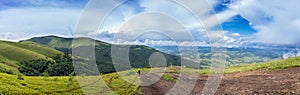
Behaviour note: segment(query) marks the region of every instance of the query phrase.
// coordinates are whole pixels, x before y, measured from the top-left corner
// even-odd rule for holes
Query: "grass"
[[[27,61],[35,59],[47,59],[51,60],[52,59],[48,57],[51,56],[55,56],[53,55],[64,54],[61,52],[56,50],[49,47],[45,46],[30,42],[23,42],[19,43],[3,41],[0,41],[0,72],[2,72],[5,70],[10,70],[14,72],[14,73],[18,73],[19,72],[15,70],[18,68],[18,64],[23,61]]]
[[[41,58],[46,58],[46,56],[38,53],[36,52],[31,51],[27,49],[22,48],[9,45],[5,45],[1,44],[0,50],[1,48],[0,54],[1,56],[6,58],[10,60],[17,61],[19,62],[32,59]]]
[[[17,68],[11,66],[1,63],[0,64],[0,72],[11,74],[19,74],[19,72]]]
[[[71,88],[74,88],[79,86],[78,83],[69,84],[68,77],[51,77],[47,78],[43,77],[33,77],[23,76],[24,80],[21,80],[17,79],[17,75],[12,75],[0,73],[0,81],[1,79],[0,86],[0,93],[3,94],[61,94],[58,92],[54,92],[56,91],[60,91],[67,90]],[[83,92],[79,89],[80,90],[76,90],[69,93],[68,94],[82,93]]]
[[[73,43],[73,39],[71,38],[66,38],[55,36],[46,36],[44,37],[38,37],[32,38],[28,40],[22,41],[25,42],[33,42],[49,46],[53,48],[64,48],[68,49],[73,45],[72,47],[85,46],[89,46],[95,43],[95,45],[100,45],[100,44],[105,46],[109,46],[109,44],[108,43],[95,41],[89,38],[82,37],[80,38],[74,39],[75,41],[75,43]]]
[[[150,68],[141,68],[143,69],[135,69],[132,71],[123,71],[118,73],[122,74],[127,76],[122,77],[116,73],[106,74],[100,75],[104,82],[99,81],[99,76],[72,77],[70,76],[45,77],[21,76],[25,80],[18,79],[18,75],[12,75],[8,74],[0,73],[0,94],[51,94],[66,95],[83,94],[82,89],[77,81],[78,78],[87,79],[85,82],[81,82],[81,86],[83,86],[83,89],[88,89],[87,92],[99,94],[100,90],[104,95],[117,94],[123,95],[125,94],[127,95],[142,94],[142,89],[137,85],[131,83],[133,82],[140,85],[141,82],[135,72],[138,70],[140,70],[144,73],[150,72]],[[261,69],[272,70],[282,69],[292,67],[300,67],[300,57],[295,57],[297,58],[292,58],[288,59],[256,64],[245,65],[233,66],[225,68],[224,73],[228,73],[243,72]],[[162,74],[162,78],[166,80],[174,81],[175,79],[171,76],[167,74]],[[200,74],[204,74],[206,75],[210,73],[210,69],[204,69],[199,71]],[[102,88],[96,88],[99,87],[104,87],[104,83],[110,88],[107,88],[111,90],[115,93],[111,93],[105,92],[109,90]],[[170,67],[166,70],[169,72],[176,72],[176,67]],[[124,80],[128,78],[130,80]]]
[[[63,76],[46,77],[24,76],[21,77],[25,80],[18,79],[18,75],[19,73],[17,69],[18,65],[18,62],[25,61],[33,59],[41,58],[45,59],[49,56],[57,55],[63,53],[56,50],[46,46],[41,45],[31,42],[26,42],[26,41],[19,43],[0,41],[0,72],[5,72],[0,74],[0,94],[53,94],[66,95],[83,94],[83,92],[79,85],[77,77]],[[87,89],[92,93],[99,93],[97,87],[105,87],[104,82],[109,88],[117,94],[126,95],[142,94],[141,88],[137,85],[131,83],[134,82],[139,85],[141,82],[135,72],[139,70],[144,74],[149,72],[151,68],[141,68],[141,69],[136,69],[131,72],[127,71],[119,72],[126,75],[125,79],[116,73],[100,75],[103,80],[104,84],[99,81],[99,76],[91,76],[81,77],[88,80],[79,84],[84,85],[83,89]],[[227,67],[223,70],[225,74],[229,73],[244,72],[256,70],[260,69],[271,70],[282,69],[292,67],[300,67],[300,57],[283,60],[273,61],[271,62],[243,65]],[[166,70],[167,73],[179,73],[178,67],[168,67]],[[212,73],[210,69],[203,69],[199,70],[199,74],[207,75]],[[166,80],[174,81],[174,78],[168,74],[163,74],[162,78]],[[66,42],[62,42],[56,47],[67,47],[69,46],[64,46]],[[57,40],[53,40],[50,44],[58,43],[59,39]],[[17,75],[4,74],[10,72]],[[113,94],[111,93],[104,92],[100,94]],[[90,40],[85,40],[83,41],[87,42]],[[185,68],[187,72],[189,68]]]
[[[173,66],[171,66],[167,68],[165,72],[168,73],[179,73],[179,70],[180,68]]]
[[[268,62],[263,63],[259,63],[243,65],[233,66],[227,67],[224,69],[224,73],[226,74],[230,73],[243,72],[251,71],[261,69],[270,70],[274,70],[287,68],[292,67],[300,67],[300,57],[294,57],[296,58],[291,58],[283,60],[279,60]],[[199,70],[199,73],[205,75],[207,75],[211,73],[212,72],[208,69],[202,69],[204,70]]]
[[[25,80],[19,80],[17,75],[12,75],[8,74],[0,73],[0,94],[47,94],[68,95],[79,95],[83,94],[83,92],[78,82],[77,81],[77,77],[66,76],[48,77],[39,77],[27,76],[23,76],[21,77]],[[87,89],[92,90],[87,92],[99,93],[99,89],[96,88],[99,87],[99,84],[103,86],[104,83],[108,86],[110,90],[114,91],[115,94],[125,95],[124,94],[128,95],[141,94],[141,90],[139,86],[138,85],[134,85],[122,79],[119,75],[115,73],[111,73],[111,74],[100,75],[103,80],[105,81],[102,83],[98,80],[100,77],[98,76],[86,76],[82,78],[87,79],[91,79],[82,83],[83,89]],[[130,77],[134,80],[134,75],[129,75],[125,77]],[[104,89],[102,94],[113,94],[111,93],[106,93]],[[125,74],[128,71],[124,71]],[[139,82],[138,78],[136,81]]]
[[[58,54],[63,54],[63,53],[59,51],[54,49],[47,46],[44,46],[36,43],[30,42],[22,42],[18,44],[15,44],[20,47],[25,48],[32,51],[42,54],[46,56],[54,56]]]
[[[175,80],[171,75],[167,74],[163,74],[162,77],[163,79],[171,81],[175,81]]]

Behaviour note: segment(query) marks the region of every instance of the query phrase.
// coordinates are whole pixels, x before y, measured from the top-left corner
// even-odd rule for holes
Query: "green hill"
[[[51,60],[50,56],[54,56],[60,54],[64,54],[61,52],[56,50],[49,47],[45,46],[30,42],[20,42],[20,43],[4,41],[0,41],[0,72],[13,73],[18,73],[17,67],[18,68],[20,62],[27,61],[35,59],[44,59]]]
[[[19,42],[32,42],[48,46],[64,52],[71,52],[70,49],[72,48],[71,46],[73,39],[74,38],[67,38],[55,36],[45,36],[41,37],[34,37],[30,39],[22,41]],[[83,37],[79,38],[75,38],[76,40],[80,42],[81,43],[76,45],[78,46],[73,46],[73,47],[84,46],[90,46],[94,40],[96,43],[95,42],[96,47],[97,45],[106,46],[110,46],[110,44],[104,42],[91,39],[92,38],[86,38]]]
[[[98,67],[101,73],[106,73],[115,72],[111,56],[111,47],[113,44],[108,43],[88,38],[66,38],[54,36],[46,36],[42,37],[36,37],[26,40],[20,42],[32,42],[45,45],[70,54],[72,49],[77,48],[75,49],[81,48],[83,49],[88,47],[92,45],[93,43],[91,42],[95,42],[95,49],[96,55],[95,55]],[[158,52],[164,55],[167,61],[167,65],[175,65],[180,66],[180,57],[178,56],[167,54],[150,47],[141,45],[128,45],[130,46],[129,53],[129,60],[131,64],[134,68],[137,68],[150,67],[148,58],[149,60],[150,55],[156,52]],[[75,46],[71,46],[73,39],[79,42],[81,43]],[[129,46],[127,45],[117,45],[120,46]],[[190,63],[195,63],[191,61],[190,61]],[[126,68],[126,66],[123,67]]]

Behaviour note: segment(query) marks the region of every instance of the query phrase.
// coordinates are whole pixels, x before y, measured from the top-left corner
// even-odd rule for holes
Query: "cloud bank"
[[[175,24],[157,15],[154,17],[145,17],[145,19],[138,19],[133,23],[140,23],[156,25],[155,27],[164,32],[172,32],[179,36],[183,36],[178,40],[174,40],[180,44],[189,46],[209,44],[207,36],[204,27],[213,27],[221,23],[229,21],[233,17],[238,15],[250,22],[249,24],[256,32],[253,34],[242,35],[233,31],[224,30],[224,39],[228,45],[235,47],[236,46],[241,46],[252,43],[281,44],[298,44],[300,41],[300,14],[298,11],[299,0],[288,0],[290,1],[276,0],[269,1],[261,0],[230,0],[234,2],[223,4],[221,0],[211,0],[209,1],[212,7],[226,7],[216,11],[218,20],[215,19],[213,10],[198,10],[195,14],[200,14],[203,21],[204,26],[199,24],[192,14],[183,7],[166,0],[129,0],[112,12],[104,23],[104,27],[98,30],[90,30],[89,26],[93,23],[86,23],[85,28],[83,32],[89,32],[82,35],[83,36],[92,37],[101,40],[111,42],[115,36],[123,33],[122,41],[118,40],[116,43],[124,42],[125,43],[138,43],[142,42],[151,45],[174,45],[175,42],[166,37],[161,37],[158,35],[147,35],[147,36],[137,40],[128,40],[128,34],[132,33],[134,34],[146,29],[138,29],[145,25],[141,24],[137,25],[133,24],[126,24],[128,21],[142,13],[149,12],[160,12],[168,15],[172,18],[175,18],[177,22],[183,25],[186,29],[175,27],[176,28],[165,26]],[[0,40],[18,41],[24,39],[35,36],[46,35],[51,35],[72,36],[72,30],[75,26],[82,11],[88,0],[72,1],[53,0],[49,1],[43,0],[2,0],[0,3]],[[186,42],[183,30],[189,30],[194,39],[196,43]],[[191,1],[190,3],[191,7],[197,7]],[[201,7],[209,9],[210,6],[204,5]],[[121,29],[124,24],[126,27]],[[92,18],[88,20],[95,20]]]

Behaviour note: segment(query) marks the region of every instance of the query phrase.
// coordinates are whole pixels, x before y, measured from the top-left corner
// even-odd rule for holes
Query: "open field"
[[[79,94],[79,95],[83,94],[81,87],[91,90],[95,90],[93,91],[87,91],[96,94],[110,94],[112,93],[107,93],[107,90],[103,91],[96,89],[100,85],[96,85],[94,84],[99,84],[102,86],[106,86],[102,84],[105,82],[106,85],[116,94],[123,94],[125,93],[129,95],[137,94],[141,94],[141,89],[139,86],[129,83],[124,80],[116,73],[101,75],[101,78],[105,81],[100,80],[100,76],[89,76],[83,77],[87,79],[91,79],[94,81],[89,81],[85,83],[84,83],[80,86],[78,82],[77,81],[77,77],[73,76],[59,76],[49,77],[43,76],[45,77],[39,76],[40,77],[28,76],[21,76],[21,80],[19,75],[12,75],[8,74],[0,73],[0,94],[61,94],[66,95],[66,94],[70,95]],[[136,77],[135,79],[134,74],[126,76],[136,80],[133,81],[139,82],[138,78]],[[123,72],[126,73],[128,72]],[[80,77],[82,76],[77,76]]]

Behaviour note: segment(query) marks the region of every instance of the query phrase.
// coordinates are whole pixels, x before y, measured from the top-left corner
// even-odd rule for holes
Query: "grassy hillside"
[[[79,44],[76,44],[76,46],[71,46],[72,44],[73,38],[65,38],[61,37],[53,36],[46,36],[42,37],[36,37],[26,40],[20,42],[32,42],[42,44],[54,48],[63,52],[70,53],[71,55],[71,49],[77,49],[79,48],[84,50],[93,44],[92,42],[95,42],[95,51],[96,55],[95,55],[98,67],[98,68],[102,68],[100,70],[101,73],[107,73],[114,72],[111,55],[111,48],[112,44],[88,38],[74,38]],[[168,66],[169,65],[180,65],[180,57],[164,53],[153,48],[147,46],[139,45],[115,45],[117,46],[124,47],[128,46],[130,47],[129,52],[129,60],[131,64],[134,68],[147,67],[151,66],[148,63],[150,55],[156,52],[160,52],[162,55],[163,53],[166,58]],[[192,63],[194,62],[189,62]]]
[[[82,95],[83,93],[76,79],[76,77],[71,76],[49,77],[33,77],[25,76],[21,77],[25,80],[20,79],[19,80],[17,75],[13,75],[0,73],[0,94],[23,94],[49,94],[70,95]],[[110,89],[114,91],[114,93],[122,95],[122,94],[131,95],[141,94],[141,90],[138,85],[133,85],[120,78],[116,73],[113,73],[109,74],[101,75],[101,76],[105,83],[107,85],[111,88]],[[108,93],[105,91],[98,92],[97,90],[92,90],[100,86],[94,84],[98,84],[101,82],[98,80],[94,80],[83,84],[83,87],[92,88],[94,88],[87,92],[102,94]],[[88,76],[91,78],[100,78],[97,76]],[[128,77],[134,77],[133,75],[129,75]],[[137,83],[140,80],[136,80]]]
[[[224,73],[227,74],[225,73],[230,73],[243,72],[256,70],[261,69],[271,70],[282,69],[292,67],[300,67],[300,57],[294,57],[296,58],[291,58],[282,60],[272,61],[263,63],[259,63],[253,64],[243,65],[231,66],[224,69]],[[200,70],[199,74],[209,74],[212,72],[208,69],[207,69]]]
[[[66,38],[55,36],[45,36],[41,37],[35,37],[27,40],[21,41],[19,42],[32,42],[48,46],[64,52],[70,52],[71,46],[73,39],[74,38]],[[73,46],[73,47],[84,46],[90,46],[94,41],[96,42],[95,45],[98,46],[98,45],[105,46],[109,46],[110,44],[104,42],[98,41],[96,41],[92,39],[88,38],[83,38],[83,37],[81,38],[76,38],[77,41],[81,43],[77,44],[77,46]]]
[[[63,54],[63,53],[54,49],[34,43],[30,42],[23,42],[19,43],[3,41],[0,41],[0,72],[7,72],[5,73],[12,71],[15,73],[17,73],[17,69],[16,69],[19,65],[20,62],[36,59],[47,59],[51,60],[50,56],[58,55],[59,54]]]
[[[18,75],[13,75],[0,73],[0,94],[61,94],[68,95],[77,94],[81,94],[83,93],[79,87],[79,85],[76,80],[76,77],[69,76],[53,77],[35,77],[23,76],[24,80],[18,79]],[[296,57],[298,58],[290,58],[290,59],[274,61],[265,63],[257,64],[245,65],[235,66],[229,67],[225,69],[225,73],[245,72],[248,71],[260,69],[264,69],[273,70],[286,68],[293,67],[299,67],[300,65],[300,57]],[[105,82],[110,88],[112,90],[117,94],[124,94],[128,95],[137,94],[141,94],[143,90],[138,86],[137,85],[133,85],[125,81],[116,74],[118,73],[112,73],[108,74],[100,75]],[[96,84],[97,81],[93,82],[85,84],[85,87],[89,87],[93,88],[94,87],[93,83]],[[124,73],[128,73],[128,77],[132,77],[132,79],[139,79],[137,78],[133,78],[134,76],[135,75],[129,73],[126,71],[122,72]],[[208,74],[209,70],[205,69],[207,70],[200,70],[200,74]],[[172,77],[168,76],[162,76],[167,80]],[[141,72],[146,72],[150,69],[141,69],[144,70]],[[94,93],[102,93],[100,92],[94,91]],[[140,80],[139,80],[135,80],[133,81],[140,82]],[[174,79],[170,79],[171,82]],[[168,69],[172,70],[171,69],[172,67]],[[170,71],[168,70],[168,72],[172,72]],[[89,77],[91,76],[87,76],[85,77]]]

